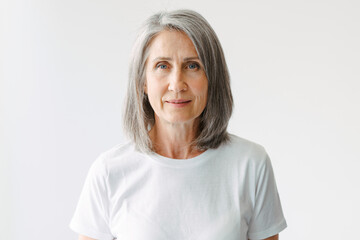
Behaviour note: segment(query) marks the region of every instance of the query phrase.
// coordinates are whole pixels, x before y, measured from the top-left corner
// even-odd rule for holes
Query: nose
[[[181,70],[182,69],[174,69],[170,76],[168,88],[169,91],[173,91],[177,93],[182,91],[186,91],[187,89],[187,85],[185,81],[184,76]]]

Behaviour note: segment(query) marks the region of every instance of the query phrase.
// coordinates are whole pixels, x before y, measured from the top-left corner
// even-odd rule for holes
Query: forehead
[[[155,58],[160,56],[165,57],[177,57],[175,56],[184,57],[189,57],[191,54],[191,57],[197,57],[198,55],[195,47],[191,40],[184,32],[173,30],[163,30],[152,40],[148,49],[149,58]]]

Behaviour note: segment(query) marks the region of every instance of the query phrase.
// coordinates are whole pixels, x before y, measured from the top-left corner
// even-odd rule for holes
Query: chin
[[[196,118],[192,117],[178,117],[176,118],[172,118],[168,120],[169,123],[178,124],[192,123],[198,118],[194,117]]]

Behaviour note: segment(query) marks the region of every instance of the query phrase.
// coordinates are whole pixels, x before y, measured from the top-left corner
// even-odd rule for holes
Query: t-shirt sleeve
[[[252,240],[256,240],[263,239],[270,237],[277,234],[286,228],[287,224],[285,219],[283,213],[278,193],[274,175],[271,163],[268,155],[265,152],[265,157],[261,162],[256,172],[256,181],[255,200],[252,218],[251,218],[249,226],[248,234],[248,238]]]
[[[101,154],[91,166],[88,172],[76,209],[69,226],[74,232],[86,236],[99,240],[113,240],[114,238],[109,227],[109,201],[107,187],[107,172]]]

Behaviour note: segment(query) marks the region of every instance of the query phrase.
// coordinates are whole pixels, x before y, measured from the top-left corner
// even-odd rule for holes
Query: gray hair
[[[221,45],[214,31],[207,21],[197,12],[190,10],[176,10],[169,12],[160,12],[147,19],[141,29],[134,45],[130,61],[129,78],[126,103],[124,115],[124,131],[135,144],[137,149],[143,152],[150,152],[153,148],[148,132],[155,123],[154,112],[144,91],[145,75],[145,68],[149,46],[153,38],[162,31],[167,30],[175,30],[183,32],[190,38],[194,45],[198,54],[199,58],[203,65],[208,81],[208,94],[206,107],[200,116],[199,133],[193,144],[199,149],[204,150],[211,148],[216,148],[230,139],[227,130],[228,123],[232,113],[233,101],[230,85],[230,77]]]

